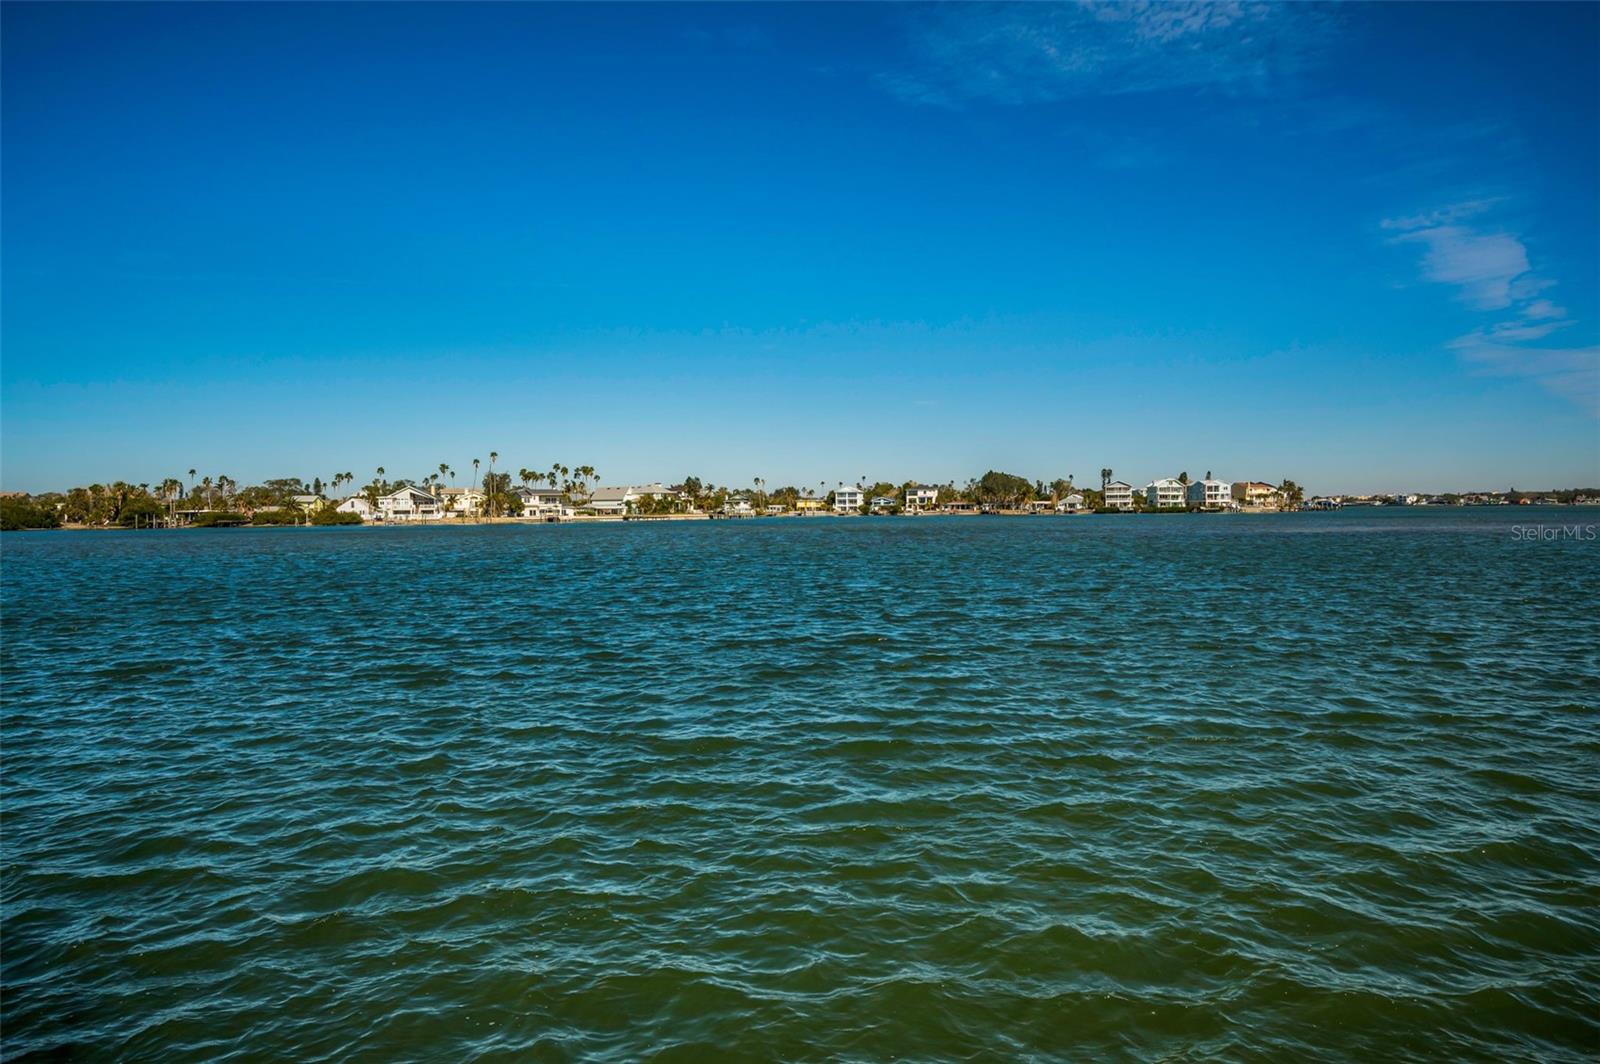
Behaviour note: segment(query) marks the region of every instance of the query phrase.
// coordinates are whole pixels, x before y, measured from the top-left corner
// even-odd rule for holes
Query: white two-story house
[[[1143,491],[1147,506],[1154,508],[1164,508],[1183,507],[1186,503],[1186,486],[1177,479],[1164,478],[1153,481],[1144,487]]]
[[[1104,503],[1106,507],[1121,510],[1131,510],[1133,506],[1133,495],[1131,485],[1125,482],[1117,481],[1111,481],[1104,486]]]
[[[859,512],[864,500],[864,490],[859,487],[843,487],[835,490],[833,508],[836,513]]]
[[[438,489],[439,503],[441,514],[457,517],[474,518],[482,513],[486,500],[485,492],[475,487],[450,487]]]
[[[522,505],[522,516],[527,517],[543,518],[562,517],[570,515],[570,509],[565,505],[564,494],[560,489],[551,487],[532,487],[522,486],[513,490]]]
[[[442,515],[438,499],[423,489],[408,485],[378,499],[379,513],[385,522],[404,522],[437,520]]]
[[[936,509],[938,501],[939,491],[937,487],[917,484],[907,490],[905,498],[905,509],[909,512],[918,512],[925,509]]]

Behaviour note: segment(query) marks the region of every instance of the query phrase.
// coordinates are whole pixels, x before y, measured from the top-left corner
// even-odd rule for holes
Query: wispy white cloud
[[[1328,9],[1307,5],[1272,5],[1234,0],[1109,3],[1082,1],[1073,4],[943,5],[918,10],[910,22],[910,63],[879,75],[882,87],[912,103],[954,105],[973,100],[1018,104],[1076,97],[1211,86],[1237,91],[1262,90],[1278,75],[1301,67],[1320,44],[1329,18]]]
[[[1531,319],[1538,320],[1566,317],[1566,309],[1547,299],[1537,299],[1531,301],[1521,308],[1524,317]]]
[[[1424,250],[1420,267],[1427,280],[1456,287],[1461,298],[1477,310],[1511,312],[1449,344],[1474,372],[1532,379],[1552,393],[1570,400],[1600,417],[1600,345],[1553,347],[1531,345],[1573,325],[1565,308],[1537,294],[1555,283],[1534,273],[1523,238],[1500,227],[1489,229],[1481,217],[1503,200],[1493,197],[1457,203],[1414,215],[1383,220],[1382,228],[1395,232],[1393,243],[1420,245]]]
[[[1565,348],[1535,348],[1507,342],[1491,333],[1479,332],[1460,338],[1451,344],[1465,362],[1479,372],[1487,374],[1531,378],[1551,393],[1573,402],[1596,417],[1600,417],[1600,345]]]
[[[1508,308],[1513,301],[1513,284],[1530,270],[1526,250],[1521,241],[1506,233],[1480,233],[1464,226],[1438,225],[1409,232],[1395,238],[1399,242],[1416,242],[1425,246],[1424,271],[1429,280],[1458,286],[1463,299],[1479,309],[1494,310]]]

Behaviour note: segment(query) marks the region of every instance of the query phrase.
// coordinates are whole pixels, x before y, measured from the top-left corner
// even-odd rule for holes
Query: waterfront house
[[[795,511],[805,514],[821,512],[826,508],[824,500],[816,498],[801,497],[796,500]]]
[[[1023,509],[1029,513],[1047,513],[1052,512],[1055,508],[1055,503],[1048,499],[1032,499],[1023,504]]]
[[[603,487],[595,489],[588,502],[588,507],[598,514],[620,515],[626,512],[628,505],[635,497],[630,486],[621,487]]]
[[[351,513],[361,517],[364,521],[373,519],[376,512],[365,496],[359,495],[353,495],[339,502],[335,508],[338,513]]]
[[[1281,505],[1281,494],[1271,485],[1264,482],[1250,482],[1234,482],[1230,488],[1230,495],[1234,502],[1244,507],[1277,507]]]
[[[859,487],[843,487],[835,490],[833,508],[836,513],[858,512],[863,504],[864,498],[864,490]]]
[[[1186,500],[1186,486],[1178,480],[1170,478],[1162,478],[1151,482],[1142,489],[1147,506],[1154,508],[1175,508],[1184,507]]]
[[[870,501],[869,508],[873,513],[882,514],[891,513],[897,505],[897,500],[890,496],[873,496]]]
[[[1060,513],[1078,513],[1084,509],[1084,496],[1079,493],[1072,493],[1059,500],[1055,505],[1056,511]]]
[[[1133,509],[1133,497],[1131,484],[1120,481],[1111,481],[1104,486],[1104,505],[1109,508],[1126,511]]]
[[[1232,507],[1231,483],[1209,479],[1192,481],[1187,487],[1187,503],[1209,509],[1224,509]]]
[[[293,495],[291,500],[296,507],[302,512],[309,515],[318,512],[327,504],[327,500],[318,495],[312,494]]]
[[[380,497],[378,501],[380,516],[386,522],[409,522],[438,520],[442,515],[439,500],[433,495],[418,487],[407,485],[387,495]]]
[[[906,511],[914,513],[926,509],[933,509],[937,506],[939,491],[937,487],[917,484],[907,489],[904,504]]]
[[[486,500],[486,493],[475,487],[451,487],[438,489],[438,501],[441,514],[466,517],[476,517],[482,513]]]
[[[564,501],[564,493],[559,489],[551,487],[523,487],[514,488],[514,493],[521,503],[523,516],[540,518],[559,517],[565,516],[570,512]]]
[[[630,485],[618,487],[598,487],[590,497],[588,505],[596,514],[625,514],[633,504],[644,499],[678,498],[681,494],[657,482],[641,485]]]
[[[979,512],[979,507],[977,503],[965,500],[953,499],[945,502],[941,508],[942,512],[953,514],[971,514]]]

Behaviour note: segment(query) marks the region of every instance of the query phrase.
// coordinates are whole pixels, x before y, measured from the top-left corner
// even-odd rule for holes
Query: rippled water
[[[1600,1049],[1600,541],[1519,539],[1512,526],[1600,521],[1583,510],[1430,510],[1244,517],[833,520],[452,529],[313,529],[8,535],[3,542],[3,1054],[134,1059],[959,1060],[1117,1056],[1251,1059],[1584,1058]]]

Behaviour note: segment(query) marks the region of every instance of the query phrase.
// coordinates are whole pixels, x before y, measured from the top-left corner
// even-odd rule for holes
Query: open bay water
[[[6,1059],[424,1060],[1591,1059],[1600,1048],[1600,582],[1599,511],[1516,508],[1358,511],[1274,516],[767,520],[686,524],[8,534],[3,541],[3,715],[0,719],[0,1051]]]

